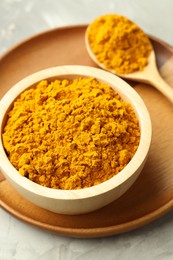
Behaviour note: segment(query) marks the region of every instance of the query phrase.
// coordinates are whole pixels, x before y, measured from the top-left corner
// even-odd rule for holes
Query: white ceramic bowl
[[[118,77],[108,72],[95,68],[84,66],[61,66],[51,68],[35,73],[19,82],[10,89],[5,95],[0,102],[0,169],[6,178],[19,193],[28,200],[37,205],[48,210],[58,213],[67,214],[82,214],[96,210],[110,203],[118,198],[128,190],[138,177],[145,163],[148,153],[151,141],[152,130],[150,117],[146,107],[143,101],[136,91],[124,81]],[[26,178],[21,176],[17,170],[13,166],[8,159],[3,147],[2,136],[3,128],[7,118],[7,113],[17,96],[27,88],[44,79],[55,79],[60,78],[71,79],[79,76],[88,77],[94,77],[106,83],[119,93],[122,98],[130,103],[133,107],[139,120],[141,134],[139,146],[133,158],[123,170],[110,179],[98,185],[83,189],[77,190],[58,190],[44,187],[31,181]]]

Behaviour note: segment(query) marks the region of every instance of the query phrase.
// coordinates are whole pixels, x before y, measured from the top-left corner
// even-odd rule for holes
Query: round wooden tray
[[[151,149],[146,165],[140,176],[133,186],[118,200],[103,208],[90,214],[71,216],[56,214],[42,209],[28,202],[15,191],[0,172],[0,205],[7,211],[14,216],[28,223],[52,232],[66,236],[77,237],[98,237],[107,236],[124,232],[137,228],[148,223],[164,214],[173,208],[173,140],[172,136],[173,122],[173,107],[171,103],[157,91],[153,87],[143,84],[135,83],[129,82],[143,98],[150,113],[153,126],[153,137]],[[26,76],[41,69],[53,66],[74,64],[95,66],[87,54],[84,43],[84,35],[86,28],[85,24],[80,26],[64,27],[46,32],[33,37],[23,42],[7,52],[0,60],[0,76],[1,80],[0,93],[0,99],[8,89],[15,83]],[[158,66],[162,75],[169,83],[173,85],[173,78],[171,70],[173,67],[173,48],[155,38],[151,37],[156,53]]]

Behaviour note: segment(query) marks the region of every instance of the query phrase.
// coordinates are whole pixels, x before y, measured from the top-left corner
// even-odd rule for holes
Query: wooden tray
[[[137,228],[154,220],[167,212],[173,208],[173,136],[172,132],[173,126],[173,107],[168,100],[152,87],[142,84],[130,82],[144,100],[150,112],[153,126],[153,139],[150,153],[145,167],[139,178],[127,193],[116,201],[105,207],[95,212],[89,214],[77,216],[71,216],[56,214],[42,209],[30,203],[20,196],[10,185],[0,172],[0,205],[7,211],[14,216],[28,223],[49,231],[66,236],[79,237],[98,237],[107,236],[124,232]],[[95,66],[87,54],[84,43],[84,34],[86,29],[86,25],[81,26],[65,27],[49,31],[38,35],[23,42],[7,52],[0,60],[0,77],[1,81],[0,90],[0,97],[16,82],[26,76],[34,72],[51,66],[77,64]],[[173,80],[171,69],[173,68],[173,48],[158,40],[151,37],[156,52],[158,65],[161,73],[167,80],[171,84]]]

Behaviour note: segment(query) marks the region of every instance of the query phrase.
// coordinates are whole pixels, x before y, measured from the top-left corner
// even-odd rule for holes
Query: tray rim
[[[38,37],[44,36],[45,34],[50,33],[54,33],[56,31],[67,29],[73,29],[79,27],[87,27],[88,25],[88,23],[82,23],[78,24],[64,25],[53,28],[52,29],[44,30],[40,32],[29,36],[14,44],[5,51],[0,55],[0,63],[3,58],[4,58],[11,52],[17,48],[33,39],[36,39]],[[160,38],[151,34],[148,34],[147,32],[148,37],[155,41],[159,42],[167,48],[172,52],[173,52],[173,45],[170,44],[166,42]]]
[[[165,204],[153,211],[141,217],[121,224],[108,226],[107,227],[87,228],[73,228],[56,226],[49,224],[33,219],[32,218],[22,214],[16,210],[10,207],[4,203],[0,201],[0,205],[6,212],[15,217],[15,218],[33,226],[50,232],[59,235],[77,238],[93,238],[106,237],[120,234],[134,230],[144,226],[161,217],[167,213],[172,209],[173,209],[173,198]],[[7,181],[6,179],[3,181]]]
[[[41,229],[45,230],[61,235],[70,237],[85,238],[107,237],[108,236],[119,234],[133,230],[143,226],[153,221],[169,212],[173,207],[173,198],[163,205],[155,210],[136,219],[116,225],[108,226],[104,227],[90,228],[73,228],[57,226],[45,223],[42,222],[22,214],[18,211],[6,204],[0,199],[0,206],[8,213],[16,218]],[[13,51],[26,43],[50,33],[54,33],[61,30],[81,28],[87,27],[89,24],[75,24],[73,25],[67,25],[58,27],[40,32],[30,36],[15,44],[0,55],[0,63]],[[173,54],[173,46],[165,42],[161,39],[155,36],[148,34],[150,39],[160,43],[166,48]],[[0,180],[0,186],[4,182],[8,182],[5,178]]]

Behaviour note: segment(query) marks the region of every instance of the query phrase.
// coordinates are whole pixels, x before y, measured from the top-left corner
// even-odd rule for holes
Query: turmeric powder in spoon
[[[149,55],[150,55],[152,48],[150,41],[146,35],[136,24],[125,17],[120,15],[113,14],[109,14],[100,17],[94,20],[88,27],[86,32],[86,36],[88,41],[89,46],[94,54],[96,58],[99,63],[103,64],[106,69],[114,71],[119,74],[126,74],[131,73],[137,71],[141,71],[147,64]]]

